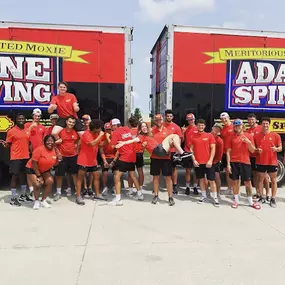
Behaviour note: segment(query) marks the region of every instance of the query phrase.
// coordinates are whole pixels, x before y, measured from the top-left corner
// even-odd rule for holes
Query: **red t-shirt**
[[[76,118],[78,118],[77,114],[74,110],[73,108],[73,104],[77,102],[77,100],[75,96],[73,94],[69,93],[65,93],[65,95],[57,95],[53,96],[52,101],[51,99],[51,104],[53,104],[57,105],[57,112],[59,117],[62,118],[66,118],[69,116],[73,116]]]
[[[57,158],[55,148],[51,149],[53,150],[49,150],[43,145],[41,146],[39,146],[34,152],[33,150],[32,158],[27,162],[26,167],[32,169],[32,161],[36,161],[37,162],[39,167],[40,173],[43,173],[49,170],[56,164],[57,160]]]
[[[170,123],[164,122],[163,125],[166,128],[173,134],[177,134],[182,140],[183,137],[181,129],[178,125],[172,122]],[[170,149],[171,154],[172,153],[177,151],[176,150],[174,147]]]
[[[51,135],[52,133],[52,129],[53,131],[54,126],[49,126],[51,127],[46,128],[45,133],[45,137],[47,135]]]
[[[141,144],[142,143],[135,143],[135,147],[136,153],[143,153],[143,148]],[[136,128],[130,128],[131,134],[132,134],[132,138],[138,137],[137,136],[138,129]]]
[[[22,129],[17,126],[16,126],[7,132],[7,136],[6,141],[11,144],[10,149],[10,160],[27,159],[30,157],[29,152],[29,140],[30,134],[28,130],[26,129]]]
[[[79,154],[78,155],[77,164],[81,166],[90,167],[97,166],[97,163],[98,145],[100,141],[94,146],[87,144],[95,140],[99,135],[98,133],[94,134],[89,130],[84,132],[81,138],[81,142]]]
[[[190,151],[189,144],[190,141],[193,134],[198,133],[197,128],[195,125],[193,126],[188,126],[185,131],[184,136],[184,147],[185,151],[189,152]]]
[[[158,144],[158,143],[154,138],[154,137],[147,136],[143,135],[139,135],[138,137],[140,140],[140,142],[141,146],[143,142],[147,142],[146,146],[145,147],[146,151],[147,150],[151,155],[154,149]]]
[[[59,149],[63,157],[71,157],[77,155],[76,142],[77,140],[78,142],[79,137],[77,133],[74,129],[70,129],[72,130],[68,132],[66,127],[59,133],[59,137],[62,139],[62,143],[59,145]]]
[[[213,164],[215,164],[221,161],[223,154],[224,145],[223,141],[219,136],[215,136],[216,146],[215,155],[213,160]]]
[[[278,165],[277,158],[277,152],[273,152],[271,148],[273,146],[277,147],[281,146],[281,139],[280,135],[274,132],[270,132],[270,133],[266,135],[262,132],[255,135],[254,138],[255,143],[256,147],[262,149],[262,151],[259,155],[258,153],[256,159],[256,164],[259,165],[272,165],[276,166]]]
[[[106,136],[105,134],[102,138],[100,145],[102,145],[104,153],[106,158],[114,158],[116,153],[116,148],[113,148],[110,143],[109,144],[106,138]]]
[[[193,146],[193,150],[195,157],[196,161],[200,164],[206,164],[208,161],[210,157],[211,149],[211,145],[215,143],[215,139],[213,135],[205,132],[201,133],[194,133],[191,139],[189,144]]]
[[[254,140],[251,134],[245,133],[244,133],[240,135],[235,134],[231,136],[231,138],[228,142],[228,144],[227,149],[231,148],[230,161],[234,162],[246,164],[250,164],[250,156],[249,147],[247,143],[243,142],[241,138],[244,137],[248,138],[252,143],[254,146]]]
[[[230,138],[234,133],[234,129],[232,124],[228,125],[225,125],[222,129],[220,133],[224,143],[224,148],[223,152],[225,153],[227,152],[227,148],[228,142],[230,139]]]
[[[152,129],[152,133],[154,136],[154,138],[157,143],[157,144],[161,144],[165,138],[172,134],[172,132],[165,127],[163,125],[160,131],[155,125]],[[171,155],[170,151],[169,154],[167,156],[161,157],[153,155],[151,155],[151,158],[158,159],[170,159]]]
[[[247,133],[251,134],[253,138],[256,134],[263,132],[262,131],[262,127],[260,125],[256,125],[256,127],[252,127],[247,129],[246,132]],[[250,157],[255,157],[258,155],[255,153],[250,153]]]
[[[125,145],[118,149],[119,153],[119,160],[124,162],[131,163],[135,163],[136,161],[136,153],[135,144],[127,144],[129,145]],[[111,145],[114,146],[120,141],[127,141],[132,139],[132,135],[129,128],[127,127],[120,127],[113,131],[111,142]]]
[[[43,145],[43,140],[45,135],[46,129],[43,125],[39,124],[37,126],[32,128],[30,131],[30,143],[31,141],[32,149],[34,150],[39,146]],[[29,122],[25,124],[25,128],[27,129],[31,126],[32,122]]]

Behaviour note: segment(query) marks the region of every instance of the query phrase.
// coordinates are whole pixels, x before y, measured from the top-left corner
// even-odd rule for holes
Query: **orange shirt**
[[[141,144],[142,143],[135,143],[135,147],[136,153],[143,153],[143,148]],[[138,129],[136,128],[130,128],[131,134],[132,134],[132,138],[133,138],[137,137]]]
[[[78,118],[77,114],[74,110],[73,108],[73,104],[77,102],[77,100],[75,96],[73,94],[69,93],[65,93],[65,95],[56,95],[52,97],[51,104],[53,104],[57,105],[57,112],[59,117],[62,118],[66,118],[69,116],[73,116],[76,118]]]
[[[127,144],[129,145],[125,145],[118,149],[119,155],[119,160],[124,162],[131,163],[135,163],[136,161],[136,153],[135,144]],[[114,146],[120,141],[127,141],[132,139],[132,135],[129,128],[127,127],[120,127],[113,131],[111,142],[111,145]]]
[[[32,128],[30,131],[30,143],[31,141],[32,149],[34,150],[39,146],[43,145],[43,140],[45,135],[46,129],[43,125],[39,124],[37,126]],[[25,128],[27,129],[31,126],[32,122],[29,122],[25,124]]]
[[[47,135],[51,135],[52,133],[52,129],[53,131],[54,126],[49,126],[51,127],[46,128],[45,133],[45,137]]]
[[[106,134],[102,137],[102,139],[100,145],[102,145],[103,149],[103,151],[105,155],[106,158],[114,158],[116,153],[116,148],[113,148],[109,142],[107,141]]]
[[[252,127],[247,129],[246,132],[247,133],[251,134],[253,138],[256,134],[263,132],[262,131],[262,127],[260,125],[256,125],[258,126]],[[250,153],[250,157],[255,157],[258,155],[255,153]]]
[[[244,142],[241,138],[244,137],[248,138],[252,143],[254,146],[254,141],[252,135],[247,133],[242,133],[244,134],[238,135],[236,134],[232,135],[228,143],[227,149],[231,148],[230,161],[230,162],[234,162],[246,164],[250,164],[250,155],[249,148],[248,144]]]
[[[232,124],[228,125],[225,125],[221,131],[220,133],[224,143],[224,148],[223,152],[225,153],[227,152],[227,148],[228,142],[230,139],[231,135],[235,134],[234,133],[234,129]]]
[[[11,144],[10,149],[10,160],[27,159],[30,157],[29,152],[29,140],[30,134],[27,129],[22,129],[17,126],[16,126],[7,132],[7,136],[6,141]]]
[[[177,134],[182,140],[183,137],[181,129],[178,125],[173,122],[169,123],[165,122],[164,121],[163,126],[166,128],[173,134]],[[170,149],[170,152],[176,152],[176,150],[174,147]]]
[[[197,132],[199,133],[193,135],[190,141],[190,145],[194,146],[193,147],[193,151],[195,156],[196,161],[200,164],[206,164],[208,161],[210,157],[211,149],[211,145],[215,143],[215,139],[213,135],[205,132],[201,133]]]
[[[32,161],[36,161],[37,162],[39,167],[40,173],[43,173],[49,170],[56,164],[57,160],[57,158],[55,148],[51,149],[53,150],[49,150],[43,145],[41,146],[39,146],[34,152],[33,150],[32,158],[27,162],[26,167],[32,169]]]
[[[223,155],[223,151],[224,145],[223,140],[218,136],[216,136],[215,139],[216,143],[216,147],[215,154],[213,161],[213,164],[215,164],[221,161]]]
[[[77,155],[76,142],[78,141],[79,137],[77,133],[74,129],[71,129],[68,133],[67,128],[65,128],[59,133],[59,137],[62,139],[62,143],[59,145],[59,149],[63,157],[71,157]]]
[[[197,128],[195,125],[193,126],[188,126],[185,131],[184,136],[184,147],[185,151],[189,152],[190,150],[189,145],[190,139],[191,141],[191,136],[196,133],[198,133]]]
[[[256,164],[259,165],[272,165],[276,166],[278,165],[277,158],[277,152],[273,152],[271,148],[274,146],[277,147],[281,146],[281,139],[280,135],[274,132],[270,132],[270,133],[266,135],[262,132],[255,135],[254,138],[255,143],[256,147],[262,149],[262,151],[259,155],[258,153],[256,159]]]
[[[155,125],[152,129],[152,133],[154,136],[154,138],[157,143],[157,144],[161,144],[166,137],[172,134],[172,132],[165,127],[163,125],[161,130],[159,130]],[[170,159],[171,155],[169,151],[169,154],[167,156],[163,157],[155,156],[156,155],[151,155],[151,158],[158,159]]]
[[[142,142],[147,142],[146,146],[145,147],[146,151],[147,150],[151,155],[154,149],[158,144],[158,142],[153,138],[155,137],[151,137],[146,135],[139,135],[138,137],[140,140],[140,144],[144,143]]]
[[[82,166],[89,167],[97,166],[97,163],[98,145],[100,142],[94,146],[87,144],[95,140],[99,135],[98,133],[94,134],[89,130],[85,131],[81,138],[81,142],[79,154],[78,155],[77,164]]]

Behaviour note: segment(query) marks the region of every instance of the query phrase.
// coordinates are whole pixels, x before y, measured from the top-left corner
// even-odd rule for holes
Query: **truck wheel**
[[[277,178],[277,182],[278,186],[280,186],[284,183],[285,175],[285,166],[283,162],[283,157],[279,156],[278,157],[278,161]]]

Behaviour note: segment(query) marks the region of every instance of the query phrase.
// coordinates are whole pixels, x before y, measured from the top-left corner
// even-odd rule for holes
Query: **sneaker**
[[[88,197],[88,193],[87,189],[83,189],[83,191],[81,191],[81,195],[84,197]]]
[[[275,198],[271,198],[270,202],[270,206],[273,208],[276,208],[277,206]]]
[[[100,200],[107,201],[107,198],[105,197],[101,194],[100,195],[96,196],[98,195],[94,195],[93,198],[95,200]]]
[[[27,194],[23,195],[25,194],[21,194],[19,198],[19,201],[24,202],[33,202],[33,198],[32,200]]]
[[[198,188],[197,187],[193,187],[194,195],[198,196],[199,195]]]
[[[40,205],[44,208],[51,208],[51,205],[49,203],[48,204],[46,200],[44,200],[40,202]]]
[[[134,197],[133,195],[134,199],[135,199],[139,201],[143,201],[144,199],[144,195],[143,194],[139,194],[138,191],[135,195]]]
[[[33,196],[33,192],[29,194],[26,194],[26,201],[29,202],[34,202]]]
[[[104,187],[102,193],[103,196],[107,196],[108,192],[109,188],[108,190],[108,187]]]
[[[72,191],[69,187],[67,190],[66,188],[66,193],[67,197],[73,196],[72,195]]]
[[[53,200],[56,202],[57,201],[60,199],[61,199],[61,195],[58,193],[57,192],[54,196]]]
[[[85,201],[84,203],[82,196],[78,196],[77,198],[76,196],[76,203],[79,205],[85,205]]]
[[[133,188],[127,188],[129,189],[127,193],[127,196],[132,197],[136,192],[136,190],[135,192]]]
[[[20,207],[21,205],[21,204],[18,199],[17,197],[12,197],[10,201],[10,205]]]
[[[40,208],[40,201],[36,200],[35,199],[33,209],[35,210],[39,210]]]
[[[259,197],[258,202],[264,204],[266,203],[266,201],[263,197]]]
[[[158,200],[158,196],[154,196],[151,203],[153,204],[157,204]]]
[[[216,207],[220,207],[219,201],[216,197],[215,199],[212,200],[214,200],[213,205]]]
[[[169,206],[174,206],[175,205],[175,201],[174,201],[173,197],[169,197],[169,201],[168,202]]]
[[[207,202],[207,198],[203,197],[198,201],[198,204],[203,204]]]
[[[186,187],[185,193],[188,197],[190,194],[190,188],[188,187]]]
[[[270,199],[271,200],[269,196],[266,196],[266,202],[269,203],[270,203]]]
[[[178,189],[177,185],[173,185],[173,193],[174,195],[178,195]]]
[[[95,194],[92,189],[88,189],[88,196],[90,197],[94,197],[95,195]]]
[[[176,161],[181,161],[181,160],[192,156],[194,154],[190,152],[183,152],[183,154],[179,154],[179,153],[174,154],[173,159],[174,163]]]
[[[111,206],[123,206],[123,204],[122,200],[116,200],[116,198],[115,198],[110,202],[108,202],[108,205]]]

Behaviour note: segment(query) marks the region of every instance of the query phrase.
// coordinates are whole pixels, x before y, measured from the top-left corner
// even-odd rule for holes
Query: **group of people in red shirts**
[[[129,120],[129,126],[122,126],[120,120],[115,118],[105,124],[99,119],[91,119],[89,115],[84,115],[80,121],[77,115],[79,105],[75,96],[67,92],[68,85],[61,81],[58,86],[59,94],[54,96],[48,109],[52,126],[47,128],[40,124],[42,113],[40,109],[34,109],[32,114],[33,122],[26,123],[24,114],[17,114],[15,127],[8,131],[6,141],[1,141],[5,147],[10,147],[11,190],[12,194],[10,205],[21,206],[21,202],[34,202],[34,209],[51,207],[46,199],[52,189],[55,176],[56,188],[54,201],[61,199],[63,178],[68,174],[67,179],[71,177],[75,186],[77,205],[85,205],[83,197],[88,196],[94,199],[107,201],[107,177],[109,169],[113,171],[115,198],[106,204],[117,206],[123,205],[121,197],[121,176],[128,171],[129,195],[139,201],[144,200],[143,190],[144,178],[143,168],[144,164],[143,155],[145,150],[151,154],[150,173],[153,177],[153,205],[159,201],[159,179],[161,174],[164,176],[169,197],[168,202],[171,207],[176,203],[172,196],[178,194],[177,179],[177,163],[182,164],[186,170],[186,195],[190,195],[190,186],[191,168],[195,169],[193,194],[198,195],[198,182],[201,190],[201,197],[197,203],[203,204],[208,201],[207,194],[208,188],[214,206],[219,207],[219,195],[221,187],[220,170],[225,167],[227,175],[228,194],[234,194],[233,209],[239,206],[239,196],[240,180],[245,183],[249,206],[260,210],[260,204],[268,201],[272,207],[276,207],[277,184],[276,180],[277,164],[277,152],[283,151],[280,136],[269,130],[270,118],[262,118],[259,126],[255,114],[249,114],[248,119],[249,127],[246,131],[242,120],[236,119],[232,123],[227,113],[222,113],[220,117],[223,125],[215,123],[210,134],[205,132],[206,122],[202,119],[195,120],[195,116],[190,113],[186,118],[189,126],[181,128],[173,122],[174,116],[172,110],[165,110],[165,121],[160,113],[154,116],[154,128],[145,122],[140,122],[134,115]],[[98,157],[101,161],[103,190],[100,194],[100,176]],[[21,195],[17,195],[17,181],[19,177],[21,186]],[[253,181],[257,193],[253,198],[251,181]],[[270,199],[269,182],[266,174],[270,176],[272,190]],[[70,185],[67,189],[67,197],[72,195]],[[266,197],[263,194],[264,185],[266,189]],[[43,193],[40,201],[40,192],[43,187]],[[50,171],[55,167],[55,175]],[[26,182],[30,188],[27,193]],[[138,179],[135,172],[137,167]],[[34,200],[30,194],[34,194]]]

